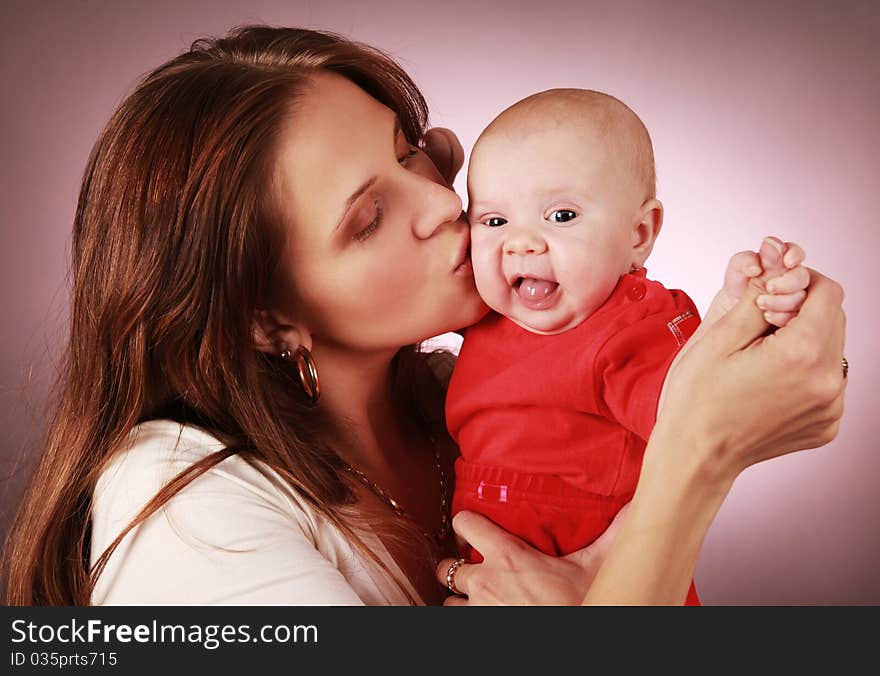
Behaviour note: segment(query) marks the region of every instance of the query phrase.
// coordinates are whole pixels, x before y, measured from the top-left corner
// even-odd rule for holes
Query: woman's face
[[[488,311],[477,294],[469,259],[469,228],[458,196],[447,188],[428,156],[408,144],[396,121],[396,114],[345,78],[331,73],[320,73],[300,100],[280,138],[276,180],[277,196],[287,233],[274,309],[310,334],[314,345],[326,344],[358,350],[395,348],[474,323]]]

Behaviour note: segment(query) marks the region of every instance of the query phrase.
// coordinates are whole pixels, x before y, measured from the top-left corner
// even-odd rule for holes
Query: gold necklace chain
[[[449,530],[449,518],[447,508],[448,503],[446,473],[443,468],[439,446],[434,436],[429,437],[435,452],[435,463],[439,474],[441,499],[441,516],[440,525],[436,532],[432,534],[423,530],[424,535],[429,539],[433,539],[439,544],[444,540]],[[391,508],[398,516],[415,522],[414,518],[403,508],[401,504],[386,491],[370,479],[360,470],[343,461],[343,467]]]

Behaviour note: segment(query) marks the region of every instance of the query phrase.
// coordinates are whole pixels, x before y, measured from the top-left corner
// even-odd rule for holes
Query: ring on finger
[[[467,562],[465,558],[459,558],[452,563],[447,570],[446,577],[446,584],[448,589],[455,595],[464,595],[464,593],[455,586],[454,578],[457,571],[460,566]]]

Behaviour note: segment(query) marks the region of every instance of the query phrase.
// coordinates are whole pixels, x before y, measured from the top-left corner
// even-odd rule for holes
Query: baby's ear
[[[663,219],[663,204],[655,198],[650,198],[640,206],[639,214],[632,227],[632,268],[642,268],[652,250],[657,237],[662,227]]]

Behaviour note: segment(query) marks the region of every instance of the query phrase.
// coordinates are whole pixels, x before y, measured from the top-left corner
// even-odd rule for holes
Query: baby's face
[[[468,182],[473,267],[478,291],[489,306],[532,333],[556,334],[578,326],[608,298],[622,275],[630,271],[632,263],[633,225],[638,219],[642,197],[637,179],[614,159],[614,145],[605,142],[598,130],[578,128],[564,124],[554,129],[538,131],[518,139],[500,131],[480,140],[470,160]]]

